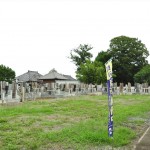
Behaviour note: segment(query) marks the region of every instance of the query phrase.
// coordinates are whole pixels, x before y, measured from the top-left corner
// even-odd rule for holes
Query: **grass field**
[[[108,120],[108,104],[106,94],[101,96],[89,96],[71,97],[63,99],[38,100],[34,101],[29,101],[21,103],[17,105],[11,106],[0,106],[0,150],[18,150],[22,149],[24,150],[37,149],[41,150],[54,149],[58,150],[63,149],[78,149],[82,150],[91,149],[103,149],[109,147],[122,147],[129,144],[139,135],[141,128],[147,119],[150,119],[150,95],[126,95],[114,96],[114,139],[108,138],[107,126]]]

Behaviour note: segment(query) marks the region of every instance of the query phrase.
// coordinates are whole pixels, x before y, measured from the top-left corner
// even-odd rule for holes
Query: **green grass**
[[[108,137],[107,127],[108,119],[108,107],[107,96],[103,95],[101,96],[88,96],[72,97],[64,99],[28,101],[15,106],[0,106],[0,149],[3,150],[38,149],[58,149],[98,149],[110,146],[111,147],[121,147],[130,144],[132,140],[136,138],[139,129],[145,122],[145,120],[150,118],[148,114],[150,111],[150,95],[121,95],[113,97],[114,103],[114,139]]]

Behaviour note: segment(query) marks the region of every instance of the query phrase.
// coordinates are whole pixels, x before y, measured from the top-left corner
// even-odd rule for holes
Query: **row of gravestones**
[[[95,85],[89,84],[91,85],[83,84],[78,84],[74,85],[70,84],[65,84],[67,85],[61,84],[60,85],[53,83],[54,84],[50,83],[52,84],[46,84],[46,86],[42,86],[41,88],[37,88],[33,90],[33,92],[38,94],[38,98],[41,95],[41,97],[44,97],[44,91],[45,93],[45,97],[48,97],[50,95],[57,95],[57,96],[61,94],[62,95],[66,95],[67,92],[67,95],[74,95],[73,93],[75,93],[75,95],[79,94],[79,95],[82,94],[92,93],[96,92],[107,93],[107,87],[102,85]],[[136,83],[135,86],[131,86],[131,83],[129,83],[125,85],[122,83],[121,82],[119,86],[117,86],[117,83],[114,83],[113,86],[113,93],[116,94],[132,94],[136,93],[145,94],[150,94],[150,88],[147,83],[141,84]],[[39,94],[39,92],[42,93],[42,94]],[[49,93],[49,94],[47,93],[48,91]],[[33,93],[30,94],[33,95]]]
[[[59,84],[51,83],[43,85],[39,85],[33,88],[28,83],[22,84],[18,84],[15,82],[11,83],[13,84],[8,84],[8,83],[4,81],[0,81],[0,99],[1,101],[6,100],[11,100],[11,99],[20,101],[21,99],[23,102],[24,98],[31,99],[39,98],[44,97],[48,97],[51,95],[55,96],[54,95],[58,96],[61,95],[65,96],[68,95],[73,95],[75,92],[75,95],[80,94],[94,93],[96,92],[107,93],[107,84],[106,86],[100,85],[95,85],[89,84],[91,85],[85,84]],[[119,86],[117,86],[117,83],[113,83],[113,93],[116,94],[131,94],[135,93],[146,94],[150,94],[150,88],[147,83],[141,84],[136,83],[134,86],[130,86],[132,85],[129,83],[125,85],[122,83],[121,82]]]
[[[113,90],[114,94],[137,94],[135,93],[140,94],[150,94],[150,86],[146,83],[141,84],[137,83],[134,84],[134,86],[131,86],[131,83],[125,84],[125,85],[122,83],[118,84],[120,85],[118,87],[116,82],[115,84],[114,82],[113,86]]]
[[[19,94],[18,93],[18,84],[17,86],[16,82],[11,83],[13,84],[8,84],[8,82],[2,81],[0,81],[0,103],[6,103],[8,101],[20,101],[21,98]]]
[[[78,88],[78,90],[85,89],[90,89],[94,88],[94,85],[80,84],[65,84],[51,83],[47,83],[45,84],[34,88],[30,87],[28,83],[27,83],[24,85],[26,93],[29,93],[35,91],[43,92],[51,90],[57,90],[59,89],[61,91],[66,91],[66,92],[70,90],[71,88],[74,93]]]
[[[107,91],[107,87],[102,85],[95,85],[89,84],[91,85],[85,84],[63,84],[47,83],[47,84],[40,86],[37,88],[32,88],[27,84],[26,83],[25,89],[26,93],[35,92],[46,92],[48,91],[50,93],[63,91],[64,92],[68,92],[72,93],[73,92],[80,93],[97,92],[103,92]],[[119,86],[117,86],[117,83],[114,83],[113,85],[113,89],[114,93],[147,93],[149,92],[149,88],[147,83],[141,84],[136,83],[135,86],[131,86],[131,84],[129,83],[125,85],[122,83],[121,82]]]
[[[83,94],[91,92],[96,92],[96,89],[94,85],[80,84],[65,84],[51,83],[47,83],[38,88],[35,88],[31,90],[30,91],[25,89],[26,93],[25,92],[25,97],[29,99],[35,99],[37,97],[48,97],[53,96],[51,97],[68,96],[80,94]]]

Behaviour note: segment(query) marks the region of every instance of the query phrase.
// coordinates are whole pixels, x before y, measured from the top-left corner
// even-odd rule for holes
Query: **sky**
[[[16,77],[30,70],[38,72],[43,75],[47,74],[51,69],[55,68],[60,73],[70,75],[75,78],[76,67],[68,57],[70,56],[70,51],[76,48],[81,44],[90,44],[93,48],[91,51],[94,60],[98,53],[103,50],[105,51],[109,48],[110,40],[121,35],[137,38],[142,41],[150,52],[150,0],[0,0],[0,63],[11,68],[16,72]],[[150,56],[148,60],[150,64]]]

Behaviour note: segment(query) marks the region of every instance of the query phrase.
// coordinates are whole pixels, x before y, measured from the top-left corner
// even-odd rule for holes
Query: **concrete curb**
[[[150,150],[150,127],[147,128],[147,129],[138,141],[134,148],[136,150]]]

